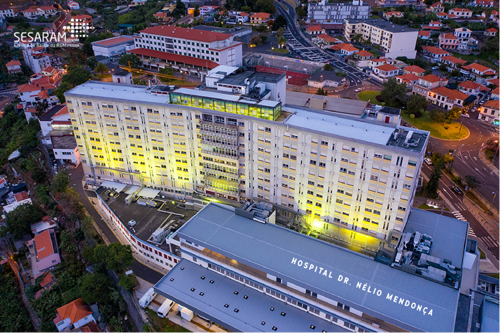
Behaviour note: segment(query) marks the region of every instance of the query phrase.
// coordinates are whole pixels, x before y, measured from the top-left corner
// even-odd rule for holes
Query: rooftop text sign
[[[374,287],[367,283],[356,281],[351,281],[348,277],[332,272],[332,271],[305,261],[293,257],[290,263],[306,270],[320,275],[327,279],[331,279],[335,283],[339,283],[347,287],[358,289],[366,293],[371,294],[375,297],[379,297],[388,302],[392,302],[401,306],[402,307],[406,307],[412,309],[417,313],[419,313],[424,316],[433,316],[433,310],[427,307],[395,294]]]

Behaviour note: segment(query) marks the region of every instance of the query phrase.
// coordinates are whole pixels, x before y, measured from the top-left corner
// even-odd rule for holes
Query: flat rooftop
[[[271,275],[280,277],[284,283],[291,283],[347,305],[364,313],[406,330],[415,331],[434,331],[449,332],[454,330],[459,295],[460,291],[390,267],[365,256],[273,224],[263,224],[235,214],[234,208],[213,203],[206,206],[177,232],[178,236],[241,263]],[[380,296],[361,290],[364,284],[381,291]],[[407,301],[416,306],[405,306],[393,300],[396,295],[399,300]],[[309,269],[304,269],[306,262],[320,268],[319,272]],[[337,282],[341,276],[343,281],[348,277],[348,283]],[[426,307],[426,314],[417,310]]]
[[[408,27],[395,24],[394,24],[389,21],[388,21],[381,19],[345,19],[347,20],[349,24],[364,23],[384,30],[395,33],[404,32],[416,32],[419,30],[412,29]]]
[[[468,231],[469,224],[467,222],[423,210],[412,208],[411,212],[403,232],[408,233],[419,232],[422,234],[424,233],[433,237],[432,250],[431,255],[443,259],[448,259],[452,261],[452,265],[462,269],[462,266]]]
[[[124,188],[119,192],[120,194],[117,198],[108,196],[109,189],[102,186],[95,191],[106,203],[113,212],[122,222],[128,230],[130,232],[145,242],[149,239],[153,232],[161,226],[167,225],[170,223],[181,220],[186,221],[195,215],[196,211],[192,210],[187,210],[176,207],[176,204],[172,204],[172,200],[154,200],[157,204],[156,208],[151,207],[138,204],[137,202],[133,202],[129,205],[125,204],[125,199],[128,195],[127,190],[130,186]],[[136,220],[136,225],[131,228],[127,223],[131,220]],[[169,247],[163,243],[160,247],[169,251]],[[170,212],[185,216],[183,217],[169,213]],[[157,210],[161,207],[161,211]]]
[[[284,74],[265,73],[261,72],[246,71],[236,74],[231,74],[220,80],[217,82],[220,83],[234,85],[246,85],[246,80],[255,80],[255,81],[276,83],[280,81],[284,76]]]
[[[245,30],[251,30],[251,28],[243,27],[224,28],[220,27],[210,26],[200,25],[192,28],[192,29],[199,30],[228,34],[233,35],[238,34]]]
[[[77,143],[75,138],[70,131],[69,135],[59,136],[52,136],[51,134],[51,140],[53,149],[74,149],[77,147]]]
[[[276,331],[284,332],[319,332],[323,331],[334,332],[350,332],[337,325],[326,321],[256,290],[187,260],[183,259],[154,286],[157,293],[191,309],[202,316],[213,320],[231,331],[254,332],[260,331],[273,332],[272,328],[277,327]],[[314,331],[309,326],[315,326]],[[274,307],[274,311],[269,310]],[[285,316],[280,315],[284,312]]]
[[[326,96],[326,103],[323,109],[323,111],[335,112],[336,113],[357,116],[361,116],[367,106],[367,102],[365,101],[352,100],[338,97]],[[286,102],[285,106],[293,107],[294,106],[302,107],[307,107],[308,100],[316,97],[320,95],[317,95],[291,91],[287,91],[286,98]],[[319,97],[325,97],[324,95]]]

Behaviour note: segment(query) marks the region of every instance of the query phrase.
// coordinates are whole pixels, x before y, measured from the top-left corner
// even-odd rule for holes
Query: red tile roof
[[[422,49],[430,53],[435,54],[447,54],[449,55],[450,53],[438,47],[432,46],[423,46]]]
[[[43,90],[38,93],[38,97],[41,99],[47,99],[49,98],[49,94],[47,90]]]
[[[49,66],[45,68],[41,71],[52,73],[54,70],[55,69],[51,66]]]
[[[25,200],[30,199],[30,198],[27,192],[25,191],[21,192],[20,192],[14,195],[15,198],[17,202],[19,202]]]
[[[452,10],[456,12],[472,12],[472,11],[466,8],[453,8]]]
[[[331,49],[336,50],[344,50],[348,52],[353,51],[357,51],[359,50],[350,44],[346,43],[340,43],[342,44],[338,44],[331,47]]]
[[[408,66],[403,68],[404,71],[406,71],[418,73],[424,73],[425,71],[425,70],[418,66],[414,65],[410,66]]]
[[[68,108],[69,107],[65,106],[55,114],[52,117],[52,118],[63,115],[68,114],[69,114]]]
[[[222,41],[232,37],[232,35],[223,33],[214,32],[192,29],[163,25],[159,25],[161,26],[151,27],[140,31],[141,33],[171,37],[204,42],[210,43],[216,41]]]
[[[430,31],[426,31],[420,30],[418,34],[420,36],[430,36],[431,32]]]
[[[55,253],[52,242],[50,230],[47,230],[39,234],[34,237],[36,255],[39,261],[42,259],[46,258],[46,257]]]
[[[11,60],[13,61],[8,61],[10,62],[6,63],[6,67],[13,66],[20,66],[21,64],[19,60]]]
[[[135,54],[139,56],[147,56],[164,60],[177,62],[212,69],[220,65],[213,61],[181,55],[164,52],[142,48],[135,48],[137,49],[128,50],[127,53],[131,53]]]
[[[464,65],[466,62],[466,61],[455,57],[450,55],[451,56],[446,56],[442,58],[442,60],[451,62],[451,63]]]
[[[486,73],[490,72],[490,74],[492,74],[496,73],[496,71],[492,69],[485,66],[481,65],[477,63],[473,63],[467,67],[471,67],[469,68],[474,69],[479,72]]]
[[[500,93],[500,88],[498,87],[496,87],[492,92],[492,96],[494,94],[499,95]]]
[[[398,70],[400,69],[392,65],[388,64],[386,64],[376,67],[378,69],[382,71],[386,71],[385,72]]]
[[[306,29],[306,31],[321,31],[322,29],[320,25],[313,25],[315,26],[311,26]]]
[[[103,46],[108,46],[135,40],[133,39],[135,38],[125,37],[121,36],[123,37],[116,37],[103,40],[95,42],[92,44]]]
[[[237,15],[242,16],[244,17],[249,15],[249,14],[245,12],[242,12]]]
[[[40,283],[40,285],[42,288],[44,287],[53,281],[53,277],[51,273],[46,273],[43,279]]]
[[[464,100],[468,98],[469,96],[457,90],[455,90],[449,89],[445,87],[438,87],[431,90],[431,91],[439,95],[444,96],[445,96],[450,99],[457,100]]]
[[[362,57],[373,56],[373,54],[365,50],[362,50],[358,52],[357,51],[356,55]]]
[[[259,12],[260,13],[256,13],[252,15],[251,14],[251,18],[256,18],[267,19],[271,16],[270,15],[269,13],[265,13]]]
[[[83,302],[82,298],[79,298],[57,309],[58,314],[62,320],[70,317],[71,323],[75,323],[87,316],[93,314],[89,307]]]
[[[438,21],[432,21],[428,24],[442,25],[442,23]]]
[[[498,32],[498,30],[494,28],[490,28],[485,31],[492,32]]]
[[[484,107],[488,107],[492,108],[499,109],[499,105],[500,101],[496,100],[490,100],[488,101],[483,104]]]
[[[457,40],[457,37],[454,35],[450,33],[448,33],[440,35],[443,37],[441,38],[450,39]]]
[[[463,88],[470,89],[474,90],[479,89],[480,91],[489,90],[488,88],[478,83],[471,81],[462,81],[458,86]]]
[[[400,79],[404,82],[410,83],[413,82],[418,81],[420,77],[419,77],[412,73],[401,75],[396,77]]]
[[[320,34],[322,35],[318,35],[317,37],[322,39],[326,41],[327,42],[336,42],[340,41],[336,38],[330,36],[326,34]]]
[[[376,59],[372,59],[371,62],[385,62],[388,60],[385,58],[380,58]]]
[[[431,74],[421,77],[422,80],[429,82],[438,82],[442,79],[441,78],[433,74]]]

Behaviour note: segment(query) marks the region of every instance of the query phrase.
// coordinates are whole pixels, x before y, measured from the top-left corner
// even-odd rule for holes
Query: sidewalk
[[[500,172],[498,168],[493,165],[486,157],[484,151],[484,149],[481,149],[479,153],[480,160],[494,173],[498,176]]]

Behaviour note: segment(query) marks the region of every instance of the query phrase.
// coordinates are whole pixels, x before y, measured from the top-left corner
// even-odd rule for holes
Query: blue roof
[[[499,332],[499,308],[498,299],[493,299],[489,297],[485,297],[483,305],[481,320],[481,328],[480,326],[482,332]]]
[[[374,261],[373,259],[273,224],[263,224],[235,214],[233,207],[211,203],[205,207],[178,231],[178,236],[213,251],[264,272],[281,278],[285,283],[289,282],[373,316],[404,329],[415,331],[453,331],[458,303],[459,291],[454,289],[390,267]],[[369,286],[371,291],[380,290],[380,296],[367,292]],[[349,279],[347,283],[337,281],[340,276]],[[306,263],[314,265],[315,269],[305,269]],[[368,288],[361,289],[365,283]],[[426,314],[421,310],[426,307]]]
[[[350,332],[341,327],[272,297],[201,266],[183,259],[154,286],[156,292],[188,308],[201,316],[212,320],[230,330],[235,331],[253,332],[260,331],[272,332],[272,326],[277,327],[276,331],[285,332],[319,332],[323,331],[334,332]],[[281,316],[283,311],[286,316]],[[315,328],[311,329],[312,324]]]

